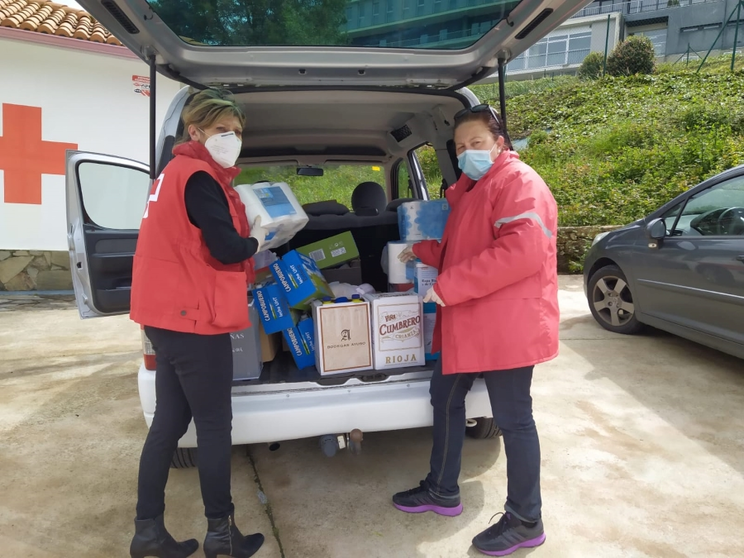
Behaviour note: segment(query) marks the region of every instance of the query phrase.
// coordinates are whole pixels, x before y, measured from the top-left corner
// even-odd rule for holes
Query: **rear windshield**
[[[313,202],[334,200],[351,209],[351,196],[355,188],[363,182],[376,182],[386,189],[385,171],[383,167],[364,164],[347,164],[345,165],[325,165],[313,167],[316,173],[323,172],[322,176],[302,176],[297,174],[298,170],[296,166],[255,166],[244,168],[235,181],[235,185],[244,184],[252,184],[264,181],[275,183],[283,182],[289,185],[300,204],[304,204]]]
[[[149,0],[149,4],[174,33],[187,43],[217,46],[339,46],[458,50],[474,44],[513,10],[522,0],[228,0]]]

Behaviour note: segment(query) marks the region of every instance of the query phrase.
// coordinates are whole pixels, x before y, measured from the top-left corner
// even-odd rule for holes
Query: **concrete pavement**
[[[615,336],[600,329],[589,315],[578,277],[561,277],[562,343],[560,358],[536,369],[533,396],[543,454],[543,495],[547,542],[541,547],[514,556],[579,557],[744,557],[740,520],[744,515],[744,373],[742,361],[655,331],[638,337]],[[137,464],[146,429],[136,393],[136,371],[140,357],[139,329],[125,317],[80,321],[76,310],[67,304],[17,304],[10,312],[0,292],[0,546],[4,557],[127,557],[135,499]],[[361,456],[341,453],[330,460],[321,454],[317,438],[285,442],[274,453],[265,445],[234,449],[233,482],[239,527],[265,532],[267,541],[258,558],[417,557],[479,557],[469,542],[503,506],[505,495],[505,459],[500,441],[466,440],[461,482],[465,512],[458,518],[444,518],[431,514],[405,515],[390,505],[391,493],[415,486],[428,470],[429,429],[418,430],[366,434]],[[171,471],[166,521],[175,537],[203,537],[204,523],[196,470]]]

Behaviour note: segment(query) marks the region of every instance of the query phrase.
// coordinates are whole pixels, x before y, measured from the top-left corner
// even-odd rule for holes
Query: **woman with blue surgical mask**
[[[393,495],[394,507],[409,513],[433,512],[445,516],[458,516],[463,510],[458,483],[466,425],[465,399],[476,378],[482,376],[488,389],[494,421],[503,433],[508,481],[505,505],[500,520],[473,538],[473,544],[482,554],[505,557],[520,548],[539,546],[545,539],[541,510],[539,438],[533,417],[530,391],[534,366],[557,356],[559,319],[556,251],[557,207],[550,190],[538,174],[514,153],[497,113],[487,105],[479,105],[455,115],[454,141],[462,177],[445,192],[451,212],[441,241],[422,241],[399,255],[402,262],[417,258],[440,271],[437,282],[425,295],[424,302],[434,301],[438,306],[432,353],[442,352],[432,376],[430,390],[433,409],[433,446],[428,474],[418,487]]]

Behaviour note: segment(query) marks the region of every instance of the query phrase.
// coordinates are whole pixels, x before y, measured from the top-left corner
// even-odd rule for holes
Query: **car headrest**
[[[335,200],[326,200],[328,201],[323,201],[304,204],[303,208],[308,215],[316,216],[329,215],[344,215],[349,213],[349,209],[344,205],[339,203]]]
[[[357,186],[352,194],[351,201],[352,208],[355,214],[366,216],[373,216],[382,214],[385,210],[387,203],[387,197],[383,188],[379,183],[369,181],[361,183]]]

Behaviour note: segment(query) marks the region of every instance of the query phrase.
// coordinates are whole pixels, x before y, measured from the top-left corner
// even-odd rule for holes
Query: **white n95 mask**
[[[238,138],[234,132],[226,132],[228,133],[215,134],[208,138],[204,145],[212,157],[218,164],[224,168],[229,168],[234,166],[237,159],[240,154],[242,143]]]

